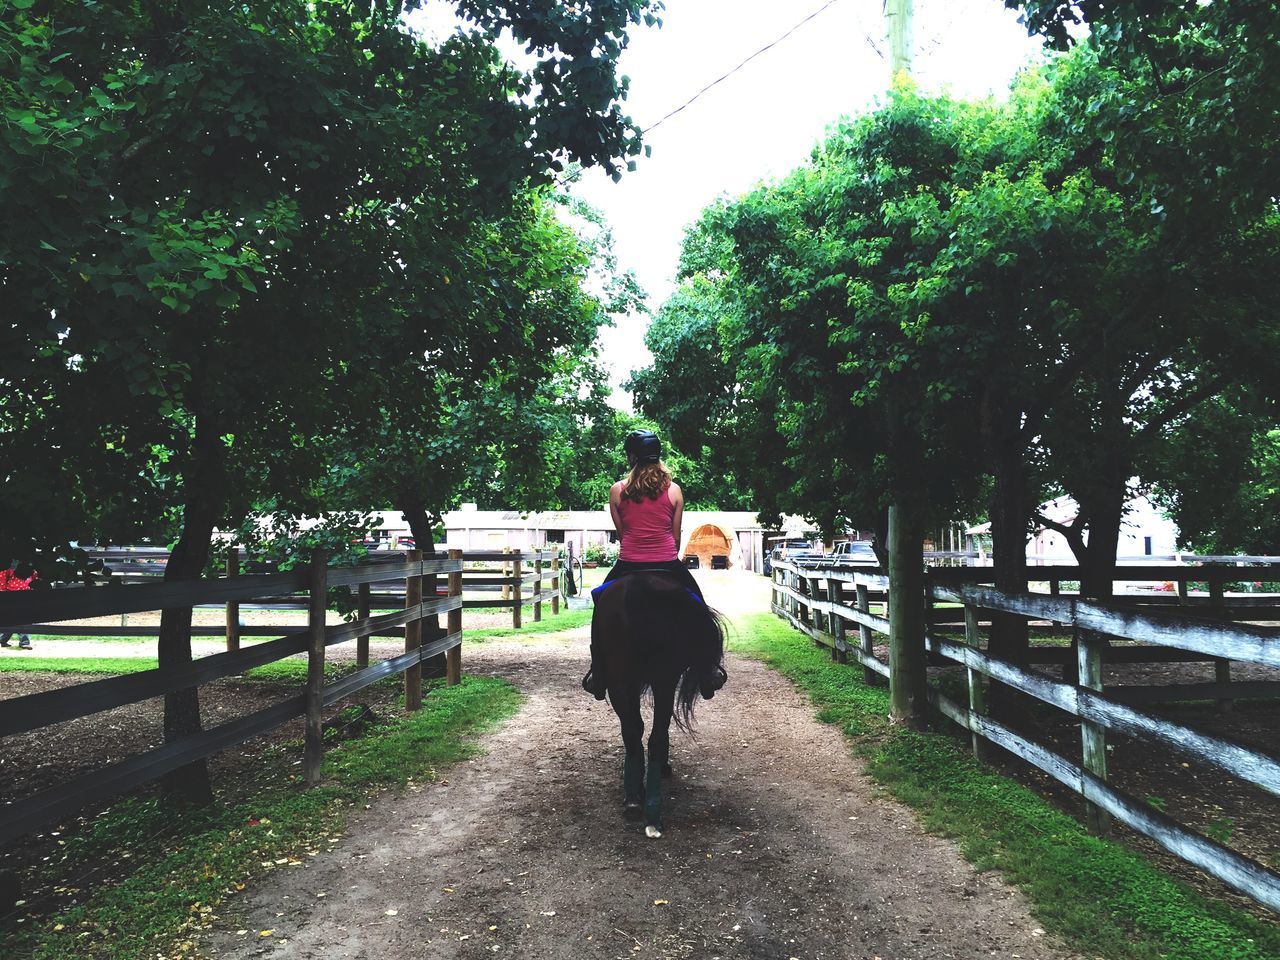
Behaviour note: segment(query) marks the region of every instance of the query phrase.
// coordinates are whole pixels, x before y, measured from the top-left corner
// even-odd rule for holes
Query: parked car
[[[868,541],[846,541],[834,545],[832,551],[827,555],[827,559],[837,563],[846,564],[876,566],[880,563],[872,547],[872,543]]]
[[[765,571],[766,575],[770,575],[772,571],[772,561],[814,558],[819,558],[823,556],[814,543],[801,539],[786,539],[775,544],[766,558]]]

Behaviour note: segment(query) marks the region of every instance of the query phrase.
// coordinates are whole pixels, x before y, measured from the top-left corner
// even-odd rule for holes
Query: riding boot
[[[715,693],[727,683],[727,674],[723,667],[717,665],[708,673],[704,673],[699,682],[699,691],[702,697],[708,700],[712,699]]]
[[[582,685],[583,689],[592,694],[597,701],[601,701],[605,699],[607,689],[603,678],[597,677],[593,668],[588,670],[582,681]]]

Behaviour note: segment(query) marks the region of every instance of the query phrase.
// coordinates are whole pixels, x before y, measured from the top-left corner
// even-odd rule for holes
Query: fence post
[[[371,583],[360,583],[358,587],[358,619],[367,620],[371,614]],[[358,668],[366,668],[369,664],[369,652],[370,638],[367,633],[357,638],[356,645],[356,659]]]
[[[829,624],[820,610],[811,602],[810,611],[810,617],[811,625],[816,629],[829,633],[831,632]],[[819,588],[819,578],[813,577],[808,578],[809,594],[811,601],[815,602],[821,600],[822,592]]]
[[[1076,628],[1078,681],[1080,687],[1102,692],[1101,670],[1102,660],[1100,639],[1090,631]],[[1081,717],[1082,757],[1084,768],[1103,781],[1107,780],[1107,768],[1105,728]],[[1109,826],[1109,817],[1105,811],[1086,800],[1086,817],[1089,830],[1096,834],[1106,833]]]
[[[874,646],[872,629],[865,624],[859,624],[859,640],[860,650],[864,658],[874,658]],[[865,614],[869,614],[869,590],[865,584],[859,583],[856,587],[856,605],[858,610]],[[880,676],[874,670],[866,666],[864,661],[864,682],[871,684],[876,682]]]
[[[316,550],[311,559],[309,586],[309,634],[304,751],[304,775],[308,787],[318,784],[324,754],[323,731],[323,695],[324,681],[327,597],[327,574],[326,557],[323,550]]]
[[[551,581],[552,588],[551,609],[553,617],[559,615],[560,597],[560,561],[558,549],[553,555],[551,563],[552,576]]]
[[[448,596],[459,599],[459,605],[457,609],[449,611],[447,617],[447,631],[449,635],[460,634],[462,630],[462,609],[460,603],[462,595],[462,580],[461,563],[463,559],[463,551],[459,549],[450,549],[448,555],[450,560],[459,562],[459,570],[448,573]],[[446,654],[446,682],[449,686],[459,684],[461,677],[461,639],[457,645],[450,648]]]
[[[847,648],[845,620],[835,612],[828,614],[829,627],[834,639],[833,651],[832,656],[838,662],[847,663]],[[834,605],[843,606],[843,582],[834,577],[827,577],[827,592],[828,600]]]
[[[534,622],[541,622],[542,596],[542,576],[543,568],[541,551],[536,551],[534,555],[535,556],[534,565],[535,576],[533,596],[533,618]]]
[[[985,716],[987,712],[986,699],[986,692],[981,673],[971,668],[966,668],[969,711],[974,715]],[[965,641],[967,646],[975,650],[980,649],[981,639],[977,608],[967,603],[964,605]],[[984,739],[977,731],[971,731],[971,746],[974,757],[979,760],[985,759],[987,752]]]
[[[225,605],[225,623],[226,651],[231,652],[238,651],[240,646],[239,601],[227,601]],[[232,546],[227,549],[226,558],[226,576],[229,580],[239,574],[239,547]]]
[[[518,629],[522,627],[522,613],[521,609],[522,603],[522,554],[517,551],[512,562],[513,568],[512,598],[513,602],[513,628]]]
[[[509,560],[505,556],[501,563],[501,577],[505,579],[511,577],[511,568]],[[503,601],[508,601],[511,596],[511,587],[509,583],[503,582],[501,589],[501,596]],[[512,552],[509,546],[503,548],[503,554],[508,555]]]
[[[1209,579],[1210,606],[1215,616],[1223,616],[1225,607],[1224,588],[1224,581],[1220,576]],[[1231,681],[1231,662],[1227,659],[1219,658],[1214,660],[1215,682],[1228,685]],[[1223,698],[1216,701],[1217,709],[1222,712],[1231,712],[1234,705],[1233,699]]]
[[[422,550],[415,549],[409,552],[408,559],[418,565],[416,574],[412,570],[406,578],[405,609],[418,608],[414,619],[405,624],[405,654],[421,648],[422,627],[421,608],[422,600]],[[420,709],[422,696],[422,666],[420,660],[406,669],[404,675],[404,690],[405,710],[414,711]]]

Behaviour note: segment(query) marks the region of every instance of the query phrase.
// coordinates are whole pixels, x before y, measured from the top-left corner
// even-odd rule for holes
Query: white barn
[[[1178,554],[1178,526],[1144,496],[1132,498],[1126,505],[1117,551],[1117,559],[1132,560],[1172,561]],[[1029,563],[1039,565],[1074,565],[1076,560],[1064,536],[1057,531],[1038,525],[1027,542],[1026,555]],[[1040,513],[1052,520],[1065,524],[1071,523],[1079,513],[1079,505],[1071,498],[1063,495],[1040,506]],[[971,548],[984,553],[983,547],[988,545],[991,526],[989,522],[965,530]]]

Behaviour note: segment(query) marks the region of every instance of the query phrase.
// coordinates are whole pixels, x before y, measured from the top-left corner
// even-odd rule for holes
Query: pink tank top
[[[669,488],[652,500],[645,498],[638,502],[628,499],[621,500],[620,560],[629,562],[664,563],[677,559],[677,545],[674,539],[672,528],[675,506],[670,501]]]

